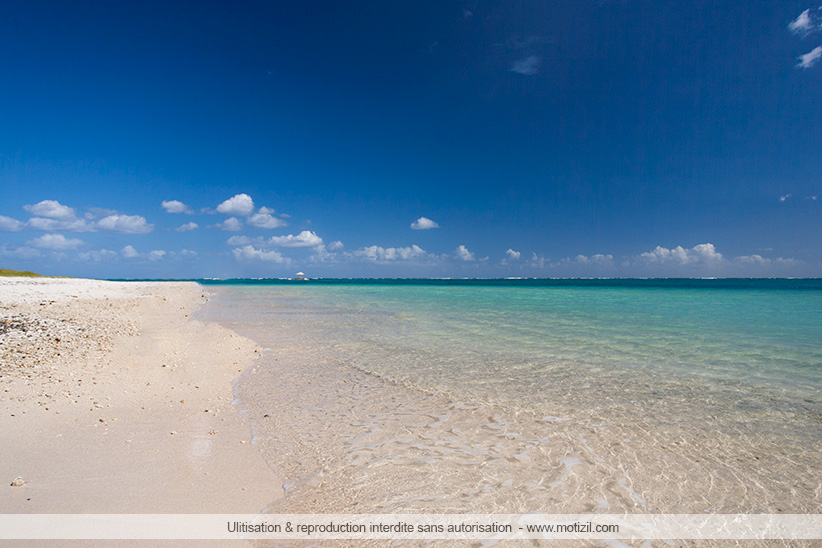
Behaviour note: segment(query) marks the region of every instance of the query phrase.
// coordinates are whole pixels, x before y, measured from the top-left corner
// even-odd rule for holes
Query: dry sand
[[[203,288],[192,282],[112,282],[72,279],[0,278],[0,509],[4,513],[257,513],[282,495],[281,484],[251,442],[251,430],[233,406],[232,380],[251,364],[260,350],[254,342],[215,324],[192,320],[191,315],[207,299]],[[48,546],[68,546],[69,542],[51,541]],[[71,545],[113,545],[88,541]],[[15,545],[34,545],[15,541]]]

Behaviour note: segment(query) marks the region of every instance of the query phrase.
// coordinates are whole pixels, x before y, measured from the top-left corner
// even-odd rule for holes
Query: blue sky
[[[822,1],[722,2],[713,1],[471,2],[7,2],[0,4],[0,266],[61,275],[100,277],[288,277],[300,270],[313,277],[682,276],[822,276],[822,52]]]

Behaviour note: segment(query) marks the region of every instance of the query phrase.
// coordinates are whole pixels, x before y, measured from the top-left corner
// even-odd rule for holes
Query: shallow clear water
[[[668,512],[803,511],[820,506],[819,452],[822,443],[822,286],[813,281],[786,287],[773,282],[744,281],[731,288],[720,283],[615,283],[530,285],[514,282],[493,285],[356,283],[208,286],[215,295],[204,313],[270,349],[237,383],[237,393],[267,460],[288,480],[289,494],[277,507],[321,511],[616,511],[637,509]]]

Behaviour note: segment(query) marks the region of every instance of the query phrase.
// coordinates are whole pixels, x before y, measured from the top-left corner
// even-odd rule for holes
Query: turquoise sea
[[[365,507],[372,511],[584,511],[643,510],[674,512],[733,511],[806,511],[820,506],[822,430],[822,280],[668,280],[202,280],[212,298],[202,314],[254,339],[266,349],[255,366],[236,382],[237,402],[255,428],[255,440],[273,467],[286,477],[289,490],[284,507],[331,512]],[[391,483],[407,485],[409,495],[395,494]],[[326,486],[316,499],[316,482]]]

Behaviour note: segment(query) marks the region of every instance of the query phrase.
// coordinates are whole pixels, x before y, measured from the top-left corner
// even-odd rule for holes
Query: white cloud
[[[814,66],[822,56],[822,46],[818,46],[806,54],[799,56],[799,61],[796,66],[800,68],[808,69]]]
[[[22,230],[25,225],[24,223],[18,220],[8,217],[0,215],[0,231],[9,232],[16,232]]]
[[[752,254],[754,255],[736,257],[735,261],[743,264],[754,265],[766,265],[771,263],[772,261],[757,254]]]
[[[151,261],[156,261],[161,259],[167,255],[172,256],[177,255],[173,252],[169,253],[164,250],[153,250],[145,254],[139,253],[132,245],[128,245],[120,250],[121,256],[127,259],[141,258],[145,258]]]
[[[723,255],[716,251],[715,246],[710,243],[705,243],[694,246],[693,248],[687,249],[680,246],[670,249],[660,246],[649,252],[641,253],[640,258],[646,262],[656,264],[716,264],[723,260]]]
[[[805,198],[806,200],[817,201],[818,197],[817,195],[811,195],[813,196],[808,196]]]
[[[26,246],[10,248],[4,244],[0,246],[0,256],[5,257],[9,257],[19,259],[30,259],[42,257],[42,252],[36,249]]]
[[[421,217],[415,221],[411,223],[410,228],[414,230],[426,230],[430,229],[439,228],[438,223],[426,217]]]
[[[227,219],[221,224],[218,224],[219,227],[226,231],[238,231],[242,229],[242,222],[235,217],[231,217]]]
[[[720,261],[724,258],[721,253],[717,252],[715,246],[710,243],[706,243],[702,244],[698,244],[692,248],[693,253],[697,256],[699,261],[704,262],[713,262]]]
[[[263,206],[262,206],[258,209],[258,213],[265,214],[272,214],[276,213],[274,209]]]
[[[134,247],[130,245],[125,245],[127,246],[123,247],[120,253],[125,258],[135,258],[139,256],[139,254]]]
[[[226,200],[217,206],[217,211],[223,214],[233,216],[243,216],[251,214],[254,208],[254,204],[252,199],[249,195],[242,193],[234,196]]]
[[[532,252],[531,258],[529,261],[529,265],[532,267],[541,269],[545,267],[550,264],[550,259],[542,254],[537,254],[536,252]]]
[[[374,245],[356,250],[351,255],[373,261],[386,261],[409,260],[426,257],[426,252],[416,244],[409,247],[393,247],[385,248]]]
[[[810,9],[806,9],[794,20],[789,23],[788,28],[792,33],[797,34],[806,35],[816,30],[817,26],[812,20]]]
[[[196,230],[200,226],[196,223],[194,222],[190,222],[182,225],[176,228],[175,230],[179,232],[184,232]]]
[[[337,254],[328,251],[325,245],[318,245],[313,248],[313,253],[310,259],[313,262],[327,262],[335,260],[337,258]]]
[[[81,245],[82,245],[83,241],[79,239],[68,239],[61,234],[46,234],[42,236],[29,241],[28,244],[38,248],[56,250],[66,250],[75,249]]]
[[[36,217],[44,217],[52,219],[68,220],[76,217],[74,209],[70,207],[61,204],[55,200],[44,200],[36,204],[23,206],[23,209],[27,211]]]
[[[609,254],[596,254],[589,257],[581,254],[572,259],[566,259],[562,262],[571,262],[579,264],[602,266],[609,266],[613,264],[613,256]]]
[[[515,261],[520,259],[521,257],[521,252],[513,250],[514,249],[509,248],[506,252],[508,259],[513,260]]]
[[[267,251],[258,249],[251,245],[247,245],[243,247],[233,249],[233,254],[237,260],[259,260],[278,263],[286,263],[290,262],[288,258],[283,257],[278,251]]]
[[[339,241],[330,242],[332,243],[328,244],[328,249],[332,251],[341,250],[344,246],[343,242]]]
[[[115,210],[104,208],[94,207],[90,207],[84,215],[85,219],[92,220],[103,217],[119,213]]]
[[[143,234],[153,231],[153,225],[149,224],[144,217],[137,215],[127,215],[119,214],[111,210],[100,208],[90,208],[83,218],[78,218],[73,208],[64,205],[55,200],[44,200],[36,204],[23,207],[33,215],[25,225],[28,229],[52,232],[62,231],[77,232],[93,232],[99,230],[127,234]],[[102,215],[106,216],[94,223],[94,219]]]
[[[117,257],[117,253],[113,251],[105,249],[99,249],[101,250],[96,250],[80,253],[76,256],[81,260],[86,261],[102,262],[101,261],[113,259]]]
[[[227,240],[227,244],[237,246],[245,245],[249,244],[253,241],[246,236],[232,236]]]
[[[263,210],[274,211],[267,208],[261,208],[259,212],[249,217],[247,221],[249,224],[258,228],[272,229],[287,226],[287,222],[281,219],[274,217],[268,212],[263,212]]]
[[[780,202],[784,202],[792,196],[790,193],[785,195],[780,196],[779,201]]]
[[[94,232],[94,225],[87,222],[86,220],[77,218],[65,219],[58,219],[38,217],[33,217],[26,223],[26,227],[34,230],[51,231],[89,232]]]
[[[784,275],[787,269],[793,269],[803,265],[802,261],[791,258],[785,258],[779,257],[775,259],[769,259],[757,254],[736,257],[733,261],[734,266],[743,267],[749,272],[751,268],[758,269],[758,273],[767,272],[774,274],[780,274]],[[752,271],[757,273],[757,270]]]
[[[820,21],[817,11],[822,10],[822,6],[819,6],[818,10],[812,12],[809,8],[799,14],[799,16],[788,24],[788,28],[792,33],[802,35],[803,37],[808,35],[815,31],[822,30],[822,21]]]
[[[268,238],[267,243],[271,245],[285,247],[311,247],[321,245],[324,241],[314,232],[305,230],[301,232],[296,236],[290,235]]]
[[[198,253],[195,251],[186,249],[182,249],[179,253],[182,257],[189,258],[194,258],[198,256]]]
[[[516,61],[512,64],[510,71],[520,74],[527,75],[532,75],[537,73],[540,61],[539,57],[535,55],[531,55],[524,59]]]
[[[95,225],[101,229],[107,231],[125,234],[144,234],[153,231],[153,225],[147,223],[144,217],[137,215],[110,215],[98,221]]]
[[[459,245],[455,251],[455,257],[460,260],[467,261],[472,261],[476,260],[474,254],[467,249],[465,245]]]
[[[161,203],[162,207],[169,213],[191,213],[190,209],[187,205],[180,201],[176,200],[168,200]]]
[[[802,264],[801,260],[790,258],[785,258],[779,257],[773,261],[776,265],[783,266],[794,266]]]

